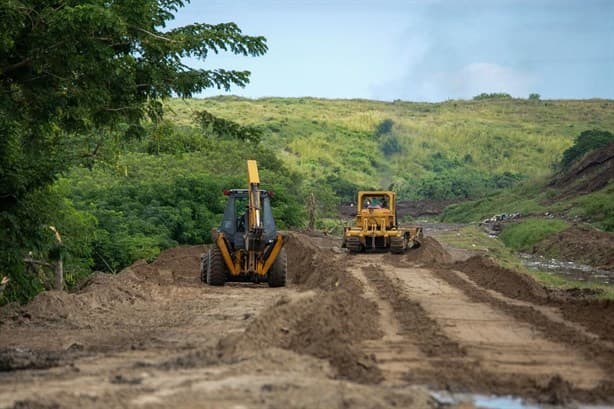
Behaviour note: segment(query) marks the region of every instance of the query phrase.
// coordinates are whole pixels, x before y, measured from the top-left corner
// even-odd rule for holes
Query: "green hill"
[[[222,189],[245,186],[245,159],[257,159],[264,188],[276,191],[273,206],[280,228],[303,227],[306,220],[305,199],[314,193],[319,223],[338,216],[338,203],[351,200],[358,189],[394,188],[402,199],[461,200],[476,199],[481,202],[449,209],[445,216],[451,220],[472,220],[479,214],[489,215],[507,210],[500,207],[515,202],[513,211],[543,211],[543,199],[534,197],[545,189],[534,181],[545,181],[577,136],[588,129],[614,130],[614,100],[550,101],[491,98],[469,101],[449,101],[441,103],[383,102],[360,100],[328,100],[309,98],[267,98],[255,100],[230,97],[185,100],[173,99],[166,102],[166,120],[137,129],[127,138],[118,133],[80,135],[65,146],[77,164],[50,188],[36,193],[31,202],[37,203],[37,223],[57,226],[65,242],[59,250],[50,235],[41,231],[41,245],[33,249],[35,258],[45,260],[63,254],[68,285],[75,285],[93,270],[117,271],[139,258],[152,259],[164,248],[209,241],[209,230],[219,222],[223,208]],[[606,214],[600,220],[609,224],[611,186],[590,194],[566,199],[566,203],[578,203],[576,212],[590,211],[590,215]],[[5,299],[26,300],[45,286],[45,282],[16,273]]]
[[[495,189],[510,186],[521,179],[545,177],[550,174],[552,164],[560,160],[562,152],[571,145],[573,138],[586,129],[614,129],[614,100],[548,101],[495,98],[467,101],[449,101],[441,103],[417,103],[397,101],[391,103],[361,100],[328,100],[309,98],[268,98],[252,100],[235,97],[217,97],[204,99],[170,101],[168,118],[174,123],[186,126],[192,125],[195,112],[205,110],[220,117],[258,128],[263,132],[263,144],[272,149],[290,170],[300,175],[306,184],[319,190],[331,187],[335,195],[347,197],[354,188],[394,188],[404,199],[462,199],[479,197]]]

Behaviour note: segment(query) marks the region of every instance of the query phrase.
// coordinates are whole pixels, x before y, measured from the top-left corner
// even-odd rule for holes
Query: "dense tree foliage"
[[[512,99],[512,96],[507,93],[499,92],[497,93],[482,93],[473,97],[473,100],[481,100],[500,99]]]
[[[44,254],[48,249],[49,233],[45,227],[58,218],[61,200],[49,193],[48,186],[71,165],[81,162],[90,167],[109,141],[117,141],[129,136],[143,136],[143,120],[159,121],[164,113],[160,99],[174,95],[188,97],[207,88],[215,87],[228,90],[232,85],[243,86],[249,81],[249,72],[219,69],[193,69],[182,63],[185,57],[204,59],[211,53],[226,51],[235,54],[257,56],[267,51],[264,37],[244,35],[233,22],[214,25],[199,23],[168,29],[167,24],[187,1],[179,0],[117,0],[55,1],[11,0],[0,3],[0,161],[0,251],[3,255],[0,268],[13,278],[7,291],[11,297],[23,299],[29,292],[19,282],[23,277],[22,255],[28,250]]]
[[[577,136],[572,146],[563,152],[563,156],[560,163],[561,169],[567,169],[576,161],[581,158],[590,151],[604,147],[614,141],[614,136],[611,132],[599,130],[585,130]]]

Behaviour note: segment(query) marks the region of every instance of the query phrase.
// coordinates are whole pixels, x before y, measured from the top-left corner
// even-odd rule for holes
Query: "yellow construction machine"
[[[358,191],[356,218],[354,226],[344,228],[343,246],[353,253],[371,250],[383,250],[395,253],[402,253],[407,249],[419,246],[423,235],[422,227],[400,227],[397,220],[395,192],[390,191]]]
[[[286,281],[287,259],[284,247],[284,237],[277,231],[270,204],[271,192],[260,190],[260,182],[256,160],[247,160],[248,188],[225,190],[224,193],[228,198],[220,227],[212,230],[212,237],[214,244],[210,250],[201,256],[201,280],[211,285],[222,286],[228,281],[268,282],[271,287],[285,286]]]

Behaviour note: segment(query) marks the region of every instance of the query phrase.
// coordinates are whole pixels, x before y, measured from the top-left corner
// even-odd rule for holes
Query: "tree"
[[[167,24],[188,1],[182,0],[8,0],[0,5],[0,112],[0,253],[13,255],[0,260],[0,269],[18,271],[19,251],[27,247],[41,246],[40,220],[53,213],[53,203],[46,203],[44,208],[32,199],[53,182],[58,175],[76,161],[74,143],[82,134],[99,130],[121,136],[139,133],[145,120],[159,121],[163,114],[161,99],[172,96],[189,97],[208,88],[229,89],[232,85],[245,86],[249,81],[250,72],[221,69],[192,69],[183,62],[183,58],[192,57],[203,60],[211,53],[227,52],[248,56],[260,56],[268,50],[264,37],[244,35],[235,23],[212,24],[196,23],[171,29],[166,28]]]
[[[576,137],[573,145],[563,152],[563,155],[559,166],[564,170],[568,169],[573,163],[582,158],[586,154],[596,149],[603,148],[614,141],[614,136],[611,132],[595,129],[591,130],[586,130],[582,132]]]

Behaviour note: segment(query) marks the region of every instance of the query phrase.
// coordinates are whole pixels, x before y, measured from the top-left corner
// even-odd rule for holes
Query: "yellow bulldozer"
[[[397,218],[395,193],[391,191],[360,191],[357,196],[355,225],[344,228],[343,246],[353,253],[374,250],[389,251],[393,253],[402,253],[411,248],[419,246],[423,236],[422,227],[400,227]]]
[[[284,248],[285,238],[277,231],[270,204],[271,192],[260,189],[260,182],[256,160],[247,160],[248,189],[232,189],[224,191],[227,201],[221,225],[211,231],[214,244],[208,252],[202,255],[200,264],[201,280],[210,285],[220,286],[229,281],[267,282],[270,287],[286,286],[287,256]]]

